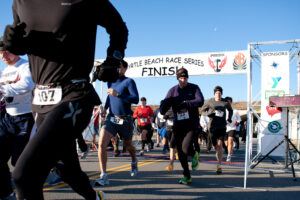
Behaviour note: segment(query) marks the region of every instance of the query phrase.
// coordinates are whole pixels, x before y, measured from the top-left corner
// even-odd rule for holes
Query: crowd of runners
[[[206,140],[208,152],[214,148],[218,162],[216,173],[222,174],[221,166],[224,148],[228,151],[227,162],[231,161],[233,142],[236,137],[235,129],[239,126],[240,119],[237,112],[231,107],[232,98],[222,98],[223,88],[217,85],[213,91],[214,97],[206,101],[198,85],[188,82],[189,76],[185,68],[177,69],[176,76],[178,83],[167,92],[158,109],[154,111],[148,105],[145,97],[140,97],[134,80],[125,76],[128,65],[124,58],[128,35],[128,30],[120,15],[108,0],[96,1],[80,0],[75,2],[57,3],[57,1],[48,1],[32,0],[27,3],[17,0],[13,0],[13,23],[6,26],[3,36],[0,40],[0,57],[7,66],[1,73],[0,88],[1,103],[0,129],[0,200],[43,200],[43,185],[51,171],[56,174],[52,184],[62,181],[68,183],[73,190],[88,200],[105,200],[105,192],[95,191],[88,177],[81,169],[77,149],[77,145],[82,151],[80,158],[86,158],[89,148],[81,136],[91,119],[95,119],[93,146],[98,152],[100,175],[95,184],[101,186],[109,185],[109,178],[107,174],[107,149],[110,144],[115,148],[116,157],[120,153],[118,149],[118,141],[122,139],[123,151],[128,151],[131,157],[130,176],[138,176],[138,160],[136,150],[141,157],[157,146],[163,145],[162,154],[170,153],[170,161],[165,170],[174,171],[174,160],[178,157],[183,170],[183,176],[177,183],[189,185],[192,181],[190,169],[197,170],[199,166],[200,143]],[[104,27],[110,36],[110,42],[107,51],[107,57],[103,63],[93,64],[97,25]],[[107,82],[107,98],[103,104],[91,83],[96,80]],[[134,127],[135,120],[141,143],[141,148],[137,150],[133,142]],[[18,56],[28,54],[29,62]],[[152,136],[157,128],[156,146]],[[10,174],[9,159],[15,168]],[[140,101],[140,105],[133,111],[132,106]],[[16,188],[16,195],[10,182],[13,181]],[[191,168],[187,161],[191,159]]]

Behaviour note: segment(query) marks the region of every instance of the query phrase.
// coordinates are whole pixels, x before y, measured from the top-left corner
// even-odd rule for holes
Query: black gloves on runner
[[[7,25],[4,32],[3,38],[3,42],[8,51],[16,55],[23,55],[27,53],[28,49],[27,43],[25,37],[24,37],[26,33],[25,30],[26,24],[24,23],[20,23],[22,24],[14,25]]]
[[[97,66],[93,76],[93,81],[95,81],[97,79],[104,82],[114,82],[118,79],[119,75],[118,67],[119,69],[121,62],[121,60],[112,57],[108,57],[101,65]]]
[[[186,101],[181,102],[177,107],[178,112],[179,111],[183,109],[186,109],[187,108],[187,104]]]

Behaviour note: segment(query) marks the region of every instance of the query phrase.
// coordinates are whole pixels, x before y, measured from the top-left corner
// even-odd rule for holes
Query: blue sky
[[[129,40],[126,52],[127,57],[180,54],[246,50],[250,42],[276,41],[300,39],[300,1],[298,0],[111,0],[112,4],[117,8],[127,25],[129,30]],[[205,99],[209,98],[213,96],[213,88],[217,85],[223,86],[224,96],[232,96],[234,101],[247,101],[247,79],[246,75],[229,75],[219,76],[194,76],[189,78],[189,82],[198,84],[203,93]],[[157,78],[135,79],[139,92],[140,96],[144,96],[148,99],[148,104],[158,104],[165,96],[169,88],[178,83],[175,77],[169,77],[167,78]],[[103,28],[99,26],[96,48],[95,59],[102,59],[106,57],[106,49],[108,45],[109,37]],[[4,31],[5,25],[12,23],[12,17],[11,8],[12,0],[1,1],[0,11],[1,15],[0,20],[0,34]],[[259,93],[260,89],[260,67],[254,63],[253,68],[253,97]],[[296,58],[291,64],[291,89],[290,94],[297,94]],[[269,45],[261,46],[260,50],[265,51],[288,50],[293,46],[292,45]],[[96,83],[97,91],[100,92],[99,83]],[[0,69],[3,69],[4,65],[0,60]],[[103,102],[107,96],[103,91]],[[102,90],[106,91],[106,83]]]

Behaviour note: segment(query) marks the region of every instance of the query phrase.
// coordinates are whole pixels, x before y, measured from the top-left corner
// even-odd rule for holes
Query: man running
[[[104,108],[104,112],[105,114],[107,109],[110,109],[100,133],[99,142],[98,155],[101,174],[99,180],[94,184],[103,186],[109,183],[108,177],[106,173],[107,155],[106,149],[111,139],[119,135],[132,158],[130,176],[135,176],[138,171],[138,166],[136,156],[136,150],[132,143],[133,129],[133,120],[132,116],[133,112],[131,109],[131,104],[138,104],[139,97],[136,85],[133,79],[126,77],[125,74],[128,66],[127,62],[123,61],[119,70],[119,77],[115,83],[108,82],[107,99]]]
[[[17,163],[13,175],[19,199],[31,200],[36,199],[43,200],[43,185],[51,169],[56,166],[61,173],[62,179],[70,185],[73,190],[88,200],[104,199],[104,192],[96,193],[90,184],[88,177],[81,169],[76,150],[76,144],[75,140],[89,124],[94,106],[100,104],[100,100],[89,79],[89,75],[93,66],[94,58],[97,26],[99,25],[105,28],[110,37],[110,41],[107,53],[107,57],[103,64],[97,68],[95,77],[100,80],[114,82],[118,77],[117,69],[124,55],[128,37],[128,30],[120,15],[108,0],[94,1],[87,0],[49,1],[33,0],[27,1],[13,0],[13,11],[14,23],[5,27],[4,42],[10,52],[19,55],[28,54],[32,79],[36,85],[33,93],[32,110],[34,114],[37,126],[37,131],[26,146]]]
[[[202,114],[207,115],[210,119],[208,127],[209,130],[212,143],[216,151],[217,165],[217,171],[216,169],[217,174],[221,174],[222,172],[221,163],[222,165],[223,151],[223,143],[226,132],[226,112],[229,112],[227,120],[230,124],[232,122],[231,119],[233,112],[230,103],[222,97],[223,91],[222,87],[218,86],[217,85],[214,89],[214,95],[215,97],[210,99],[205,102],[202,108]]]
[[[0,117],[0,193],[0,199],[10,200],[16,199],[15,195],[12,189],[11,182],[11,177],[8,165],[8,162],[11,157],[11,163],[14,167],[28,140],[29,140],[34,121],[30,107],[31,101],[31,92],[34,86],[30,73],[29,64],[27,61],[14,54],[10,53],[4,45],[1,37],[0,42],[0,56],[2,60],[7,66],[1,73],[0,82],[0,98],[4,100],[7,108],[1,113],[5,114]]]
[[[152,140],[153,132],[152,123],[151,125],[152,118],[154,114],[152,109],[151,107],[146,105],[146,99],[147,98],[143,97],[140,99],[140,103],[141,105],[137,107],[136,108],[133,114],[133,118],[138,119],[138,124],[137,128],[139,133],[141,134],[142,144],[142,148],[140,152],[140,155],[144,155],[144,149],[146,143],[147,145],[147,152],[149,152],[151,148],[152,149],[154,144]]]
[[[163,154],[165,154],[167,153],[169,148],[168,147],[167,133],[166,126],[166,120],[165,120],[163,115],[161,115],[160,110],[158,107],[154,112],[153,119],[154,117],[154,122],[157,126],[157,136],[158,140],[160,137],[162,140],[163,150]],[[159,142],[158,143],[159,145]]]
[[[236,128],[239,124],[241,121],[240,115],[236,109],[233,109],[233,114],[231,119],[232,121],[231,123],[227,123],[226,127],[225,144],[228,151],[228,155],[227,156],[226,162],[231,162],[231,158],[233,146],[233,143],[236,132]],[[225,97],[225,98],[232,106],[232,98],[230,97]]]
[[[173,129],[177,148],[179,156],[179,159],[184,171],[183,172],[184,177],[179,180],[179,184],[186,184],[191,183],[192,179],[190,173],[188,165],[188,156],[192,156],[192,169],[195,170],[199,167],[199,152],[196,152],[193,147],[193,141],[197,136],[197,129],[199,125],[199,114],[198,107],[201,107],[203,105],[204,99],[200,89],[197,85],[188,82],[188,71],[184,68],[180,68],[176,73],[179,84],[171,88],[168,92],[160,108],[163,115],[172,107],[175,116]]]

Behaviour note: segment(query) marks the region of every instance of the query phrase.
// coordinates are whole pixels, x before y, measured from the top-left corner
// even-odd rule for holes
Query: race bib
[[[184,111],[177,112],[177,120],[182,120],[189,119],[189,114],[187,110],[182,110]]]
[[[122,125],[124,121],[123,119],[116,117],[110,117],[110,121],[115,124]]]
[[[38,105],[52,105],[56,104],[60,102],[62,98],[62,88],[60,87],[52,88],[46,87],[42,87],[40,88],[36,88],[34,89],[34,93],[33,104]]]
[[[224,116],[224,112],[219,110],[215,110],[215,116],[218,117],[223,117]]]
[[[168,126],[173,126],[173,120],[168,119],[166,123],[167,123]]]
[[[146,118],[140,118],[140,122],[143,123],[147,123],[148,119]]]

